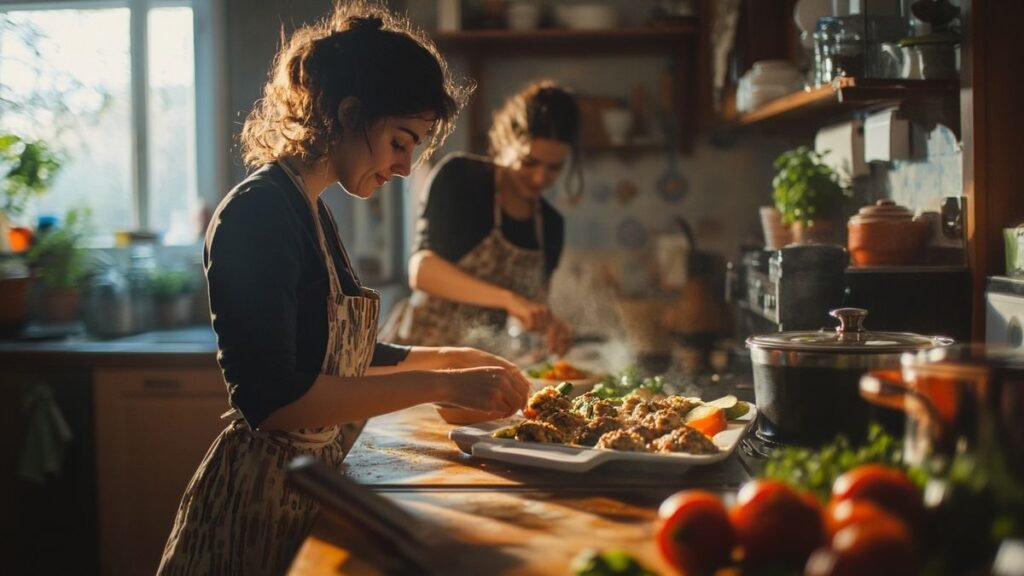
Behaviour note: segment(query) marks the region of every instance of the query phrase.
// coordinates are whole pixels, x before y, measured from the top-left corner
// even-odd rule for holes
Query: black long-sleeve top
[[[303,195],[280,166],[269,163],[236,186],[218,206],[205,236],[204,261],[208,282],[213,327],[218,341],[218,361],[222,369],[232,405],[238,408],[249,425],[255,429],[270,414],[305,394],[319,375],[327,344],[327,309],[329,281],[310,207]],[[318,200],[320,218],[345,295],[361,295],[360,283],[342,255],[342,246],[326,205]],[[404,360],[409,348],[377,342],[371,365],[394,365]]]
[[[444,158],[434,169],[429,180],[427,202],[418,220],[415,245],[417,250],[431,250],[450,262],[456,262],[481,242],[492,231],[494,224],[495,180],[495,166],[488,158],[458,153],[454,153]],[[564,219],[548,201],[542,198],[540,203],[544,242],[545,272],[549,278],[558,265],[564,242]],[[520,220],[506,215],[502,219],[502,234],[514,245],[528,249],[538,249],[538,240],[533,219]]]

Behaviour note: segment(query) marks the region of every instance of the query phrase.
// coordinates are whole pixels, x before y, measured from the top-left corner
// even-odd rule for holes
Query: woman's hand
[[[571,328],[564,322],[556,317],[552,317],[545,332],[545,339],[547,348],[550,353],[559,356],[563,356],[568,350],[572,344],[573,340],[573,334]]]
[[[447,387],[446,400],[443,404],[445,408],[459,408],[478,413],[481,419],[495,419],[504,418],[512,415],[525,406],[529,393],[529,385],[522,373],[517,369],[513,371],[503,367],[493,366],[459,369],[446,372],[444,376]]]
[[[530,300],[514,294],[512,294],[508,300],[505,308],[508,314],[516,318],[521,322],[525,330],[539,332],[545,330],[553,316],[549,308],[542,304]]]
[[[481,367],[496,367],[504,369],[507,373],[514,386],[524,398],[519,407],[525,404],[525,399],[529,393],[529,384],[519,367],[503,358],[474,348],[462,347],[443,347],[438,350],[438,356],[448,369],[463,369]],[[488,411],[455,406],[453,401],[451,404],[437,406],[438,413],[449,424],[464,425],[505,417],[511,414],[498,414]],[[518,408],[510,413],[515,413]]]

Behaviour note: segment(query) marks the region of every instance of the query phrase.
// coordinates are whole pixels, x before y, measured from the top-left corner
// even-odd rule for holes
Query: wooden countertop
[[[446,436],[452,427],[442,421],[430,407],[420,406],[371,420],[343,467],[343,474],[383,495],[445,537],[443,542],[430,544],[431,556],[440,562],[438,574],[570,574],[572,559],[586,549],[624,549],[658,573],[671,573],[658,552],[654,538],[658,505],[665,497],[682,488],[701,487],[729,495],[750,476],[736,455],[718,464],[693,468],[677,474],[631,469],[602,468],[583,474],[559,472],[478,459],[462,453]],[[393,542],[373,542],[338,516],[323,513],[294,560],[291,576],[334,574],[382,574],[398,554]]]

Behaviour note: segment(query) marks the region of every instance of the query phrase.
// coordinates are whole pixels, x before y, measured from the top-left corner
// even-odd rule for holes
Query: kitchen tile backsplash
[[[882,179],[880,183],[885,197],[890,197],[900,204],[916,210],[938,211],[944,197],[961,196],[963,187],[963,155],[954,133],[946,127],[940,125],[926,133],[915,126],[916,135],[912,144],[915,149],[915,159],[895,162],[881,170]]]

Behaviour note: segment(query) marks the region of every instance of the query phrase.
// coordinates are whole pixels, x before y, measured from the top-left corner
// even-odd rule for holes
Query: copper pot
[[[960,345],[902,356],[899,371],[874,371],[860,378],[860,395],[872,403],[902,410],[908,415],[904,446],[906,462],[920,464],[931,458],[948,461],[957,451],[970,451],[977,456],[981,465],[1007,471],[1013,482],[1024,485],[1024,388],[1024,356],[1014,350],[981,345]]]
[[[923,256],[929,229],[929,222],[915,217],[914,213],[890,200],[879,200],[874,205],[863,207],[848,222],[848,249],[854,262],[860,266],[905,265],[920,261]]]

